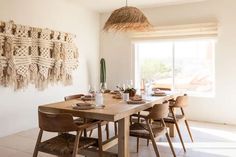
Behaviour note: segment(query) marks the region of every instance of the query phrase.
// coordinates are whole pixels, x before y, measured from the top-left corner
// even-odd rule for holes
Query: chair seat
[[[71,134],[65,133],[60,135],[59,135],[55,137],[45,141],[39,144],[39,151],[46,152],[50,152],[56,155],[69,155],[73,153],[73,151],[75,139],[76,136]],[[78,150],[89,147],[90,146],[97,146],[98,144],[98,143],[97,139],[93,138],[81,137],[80,138]]]
[[[140,123],[135,123],[130,126],[130,136],[139,137],[143,138],[150,139],[150,134],[148,130],[148,126],[146,124]],[[153,124],[151,125],[154,136],[154,137],[158,137],[161,136],[167,132],[167,129],[164,127]]]
[[[164,121],[167,123],[175,123],[173,116],[169,116],[166,118],[164,118]],[[176,117],[177,122],[178,121],[185,120],[185,116],[183,115],[175,115]]]

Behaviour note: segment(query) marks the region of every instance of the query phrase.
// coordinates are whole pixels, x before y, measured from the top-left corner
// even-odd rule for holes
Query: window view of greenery
[[[142,43],[138,45],[138,49],[139,55],[138,53],[139,59],[140,71],[141,79],[148,81],[153,83],[154,86],[161,87],[170,87],[172,86],[173,78],[173,70],[172,45],[174,45],[170,42],[161,42],[155,43],[157,42],[152,42],[150,43]]]
[[[154,87],[175,88],[173,89],[185,90],[189,93],[203,93],[212,94],[214,90],[214,41],[210,40],[191,40],[187,41],[163,42],[151,42],[139,43],[137,47],[139,68],[140,68],[140,79],[145,80],[152,83]]]
[[[141,70],[142,72],[141,77],[146,80],[152,79],[153,80],[168,78],[172,77],[172,69],[171,65],[167,65],[163,63],[162,62],[152,58],[153,59],[145,60],[143,62],[141,68],[142,68]]]

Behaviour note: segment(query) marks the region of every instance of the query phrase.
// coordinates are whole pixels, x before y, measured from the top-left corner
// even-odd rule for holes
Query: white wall
[[[80,57],[79,58],[79,66],[78,70],[74,72],[74,82],[72,86],[55,86],[49,88],[44,91],[40,92],[31,87],[23,91],[14,92],[13,89],[5,88],[0,88],[0,137],[16,132],[37,126],[37,106],[43,104],[58,101],[62,101],[64,96],[81,92],[86,91],[89,83],[96,85],[98,84],[99,46],[99,14],[82,7],[76,0],[0,0],[0,21],[14,20],[14,22],[19,24],[54,29],[66,32],[70,32],[77,35],[77,43],[79,50]]]
[[[216,79],[216,94],[214,98],[205,98],[193,97],[190,99],[189,106],[187,109],[188,117],[193,120],[197,120],[222,123],[236,124],[236,98],[235,100],[236,92],[236,22],[235,18],[236,12],[236,0],[209,0],[204,2],[156,8],[143,10],[151,22],[154,26],[162,25],[185,24],[191,23],[206,22],[218,20],[220,24],[218,41],[216,45],[215,63],[216,73],[215,77]],[[108,86],[113,87],[113,85],[126,80],[132,79],[132,52],[131,41],[126,34],[108,33],[101,32],[101,41],[100,45],[101,57],[105,58],[107,62],[107,80]],[[108,18],[109,14],[101,14],[101,26],[103,26],[106,19]]]

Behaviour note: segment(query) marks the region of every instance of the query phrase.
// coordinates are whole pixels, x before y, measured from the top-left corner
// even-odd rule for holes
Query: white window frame
[[[136,51],[138,51],[137,48],[138,43],[149,42],[165,42],[170,41],[168,42],[173,42],[172,49],[173,49],[172,54],[173,58],[172,56],[173,62],[172,60],[173,69],[175,68],[175,57],[174,42],[178,41],[182,41],[199,40],[212,40],[210,41],[214,42],[213,53],[213,70],[213,79],[212,92],[209,93],[209,94],[197,92],[182,91],[180,92],[185,92],[189,95],[195,97],[208,97],[210,98],[215,97],[215,52],[216,54],[215,49],[217,42],[216,38],[210,37],[206,37],[202,38],[192,38],[176,39],[170,40],[172,39],[162,39],[150,40],[146,40],[132,41],[132,58],[131,62],[133,67],[132,68],[132,76],[135,84],[135,88],[140,89],[141,80],[140,79],[140,66],[138,58],[139,58],[139,52]],[[173,76],[172,89],[176,90],[174,88],[175,85],[174,70],[173,71]]]

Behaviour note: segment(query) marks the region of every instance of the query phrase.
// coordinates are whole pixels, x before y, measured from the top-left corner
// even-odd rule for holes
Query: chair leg
[[[114,125],[115,135],[119,135],[118,134],[117,122],[114,122]]]
[[[186,150],[182,137],[178,124],[177,120],[174,113],[174,109],[172,108],[170,108],[170,110],[173,116],[175,125],[180,139],[182,146],[184,150],[185,153],[186,151]],[[183,113],[183,110],[182,111]]]
[[[132,125],[132,114],[130,117],[130,125]]]
[[[172,142],[168,133],[167,131],[166,136],[166,137],[170,146],[173,156],[176,157],[176,154],[174,149],[173,146]]]
[[[155,153],[157,157],[160,157],[160,155],[159,151],[157,147],[157,145],[153,135],[152,135],[151,139]]]
[[[149,146],[149,139],[147,139],[147,146]],[[151,123],[151,120],[149,120],[149,123]]]
[[[102,130],[101,123],[99,123],[98,126],[98,143],[99,153],[99,157],[102,157],[103,153],[102,146]]]
[[[105,130],[106,128],[106,137],[108,141],[109,137],[109,123],[107,123],[106,126]]]
[[[72,157],[76,157],[77,153],[78,153],[79,139],[82,133],[82,131],[77,131],[77,134],[75,140],[73,152]]]
[[[41,141],[43,133],[43,130],[40,130],[37,140],[35,148],[33,155],[33,157],[37,157],[38,155],[38,146]]]
[[[136,148],[138,154],[139,151],[139,138],[137,136],[137,145]]]
[[[157,145],[155,141],[154,136],[150,125],[147,120],[147,124],[150,135],[150,138],[152,142],[155,153],[157,157],[160,157],[160,155],[159,151],[157,147]]]
[[[84,137],[87,137],[87,131],[88,130],[84,129]]]
[[[91,137],[93,132],[93,129],[92,129],[89,134],[89,137]]]
[[[84,137],[87,137],[87,129],[84,129]],[[85,118],[83,120],[85,124],[87,121],[87,119]]]
[[[189,125],[186,118],[185,119],[185,123],[190,137],[192,142],[194,142],[190,129]],[[181,106],[181,109],[182,115],[186,116],[185,115],[184,110]]]
[[[139,151],[139,140],[140,140],[137,136],[137,149],[136,147],[137,151],[138,153]],[[138,112],[139,117],[138,118],[138,123],[140,123],[140,112]],[[131,121],[132,124],[132,119]],[[132,116],[130,117],[132,118]]]
[[[179,122],[175,121],[176,128],[181,142],[182,146],[184,150],[185,153],[186,151],[186,150],[182,137],[178,124],[178,123]]]
[[[192,142],[194,142],[191,131],[190,130],[189,124],[188,123],[186,119],[185,122],[185,123],[189,134]]]

